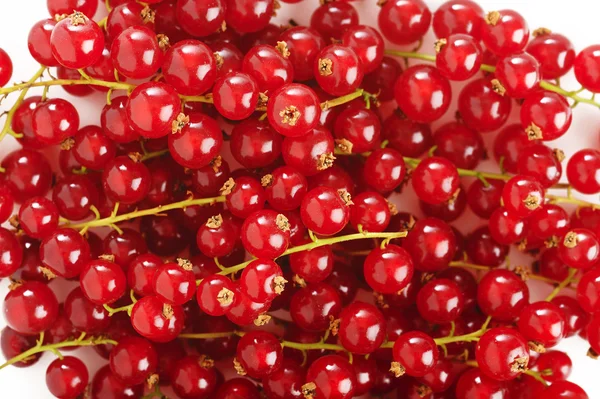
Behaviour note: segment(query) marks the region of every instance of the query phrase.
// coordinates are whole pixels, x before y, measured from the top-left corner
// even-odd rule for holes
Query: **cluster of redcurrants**
[[[1,96],[20,91],[0,136],[14,136],[22,147],[0,161],[0,222],[9,221],[14,229],[0,228],[0,277],[12,281],[3,305],[8,326],[1,333],[1,348],[9,366],[31,367],[46,350],[58,355],[45,374],[48,388],[55,397],[105,399],[166,397],[167,388],[181,398],[349,399],[360,395],[436,399],[589,398],[580,387],[567,381],[572,365],[567,353],[545,350],[576,333],[588,340],[594,357],[600,350],[600,206],[572,197],[572,189],[588,195],[600,193],[600,150],[582,149],[569,158],[566,170],[569,186],[561,184],[563,153],[542,143],[560,138],[570,128],[573,105],[596,102],[553,83],[572,69],[584,90],[600,93],[600,46],[592,46],[576,54],[568,38],[541,28],[531,34],[524,18],[512,9],[486,13],[471,0],[449,0],[432,14],[422,0],[380,1],[379,30],[360,24],[358,13],[349,1],[326,1],[312,13],[310,27],[269,23],[280,3],[270,0],[107,0],[108,17],[95,23],[98,0],[46,0],[51,18],[35,23],[28,37],[29,52],[43,67],[30,81],[0,89]],[[46,96],[53,85],[75,96],[105,93],[100,125],[80,128],[79,113],[70,101]],[[83,361],[60,352],[89,345],[110,362],[90,379]],[[384,49],[384,38],[399,46],[420,41],[433,25],[436,56]],[[498,130],[492,151],[503,173],[488,173],[474,170],[486,154],[481,134]],[[452,94],[450,81],[470,81],[460,89],[457,121],[444,124],[432,134],[429,124],[447,114]],[[536,270],[502,268],[512,244],[536,257]],[[451,224],[468,209],[488,223],[465,236]],[[423,219],[393,204],[391,195],[414,191]],[[556,285],[544,301],[530,301],[528,277]],[[12,74],[11,58],[0,49],[0,86],[6,85]],[[393,56],[436,62],[404,67]],[[520,122],[506,126],[512,106],[520,106]],[[72,288],[61,305],[55,291]],[[548,193],[548,189],[568,189],[565,198]],[[578,205],[571,217],[560,203]],[[576,284],[576,298],[560,294]],[[41,96],[26,96],[35,87],[45,88]],[[43,78],[49,67],[56,67],[56,77]],[[46,156],[58,158],[53,170]],[[229,376],[233,370],[246,378]]]

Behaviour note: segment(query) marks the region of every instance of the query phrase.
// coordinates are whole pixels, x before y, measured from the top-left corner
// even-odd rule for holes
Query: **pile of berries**
[[[449,0],[432,13],[422,0],[365,0],[378,16],[378,28],[359,24],[359,16],[351,1],[324,1],[312,14],[309,26],[278,26],[269,21],[281,6],[277,0],[106,0],[46,0],[50,17],[33,25],[28,38],[29,52],[42,66],[29,81],[6,87],[13,73],[10,57],[0,49],[0,95],[19,97],[5,110],[0,140],[16,140],[21,147],[0,159],[0,268],[0,278],[11,281],[2,309],[8,326],[0,334],[5,366],[30,367],[44,354],[56,357],[45,372],[49,392],[58,398],[339,399],[382,397],[404,399],[589,399],[582,387],[567,381],[573,364],[567,353],[551,349],[565,338],[577,335],[588,341],[592,358],[600,353],[600,205],[577,194],[600,194],[600,150],[582,148],[568,158],[550,142],[566,134],[576,141],[578,132],[569,131],[574,105],[600,106],[592,94],[600,92],[600,44],[576,52],[568,38],[541,27],[531,33],[523,16],[510,9],[487,12],[471,0]],[[81,127],[76,103],[47,95],[57,85],[75,97],[105,97],[99,124]],[[93,375],[71,349],[88,346],[109,362]],[[430,52],[385,50],[385,41],[414,48],[432,26],[437,40]],[[528,280],[545,282],[552,291],[543,301],[530,297]],[[448,115],[453,91],[459,102],[455,121],[431,128],[431,124]],[[582,90],[561,89],[558,80],[572,69]],[[514,265],[507,257],[513,245],[533,266]],[[498,173],[476,170],[489,153],[496,160]],[[303,12],[302,0],[280,0],[290,7]],[[482,136],[492,137],[493,146],[486,150]],[[510,120],[511,109],[518,108],[520,120]]]

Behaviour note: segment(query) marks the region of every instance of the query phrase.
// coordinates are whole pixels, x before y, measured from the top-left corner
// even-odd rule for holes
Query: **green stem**
[[[569,285],[574,277],[578,271],[578,270],[573,268],[569,270],[569,273],[567,277],[555,287],[553,291],[547,296],[545,300],[550,301],[560,293],[560,291]]]
[[[117,308],[111,308],[109,305],[105,304],[103,306],[105,310],[109,313],[109,317],[111,317],[116,313],[125,311],[129,314],[127,315],[131,315],[131,311],[134,305],[134,303],[131,304]]]
[[[119,82],[112,82],[94,79],[92,78],[88,79],[82,78],[84,79],[56,79],[37,82],[29,80],[29,82],[18,84],[0,89],[0,94],[9,94],[16,91],[24,90],[34,87],[68,86],[79,85],[91,85],[107,87],[113,90],[124,90],[131,91],[136,87],[135,85]],[[38,78],[41,74],[37,76]]]
[[[6,135],[10,133],[11,125],[14,115],[17,110],[21,104],[27,93],[29,89],[30,85],[34,84],[37,79],[43,74],[47,67],[43,66],[32,76],[32,78],[27,82],[20,85],[24,87],[23,88],[19,96],[12,107],[7,114],[5,122],[1,132],[0,130],[0,141],[2,141]],[[0,95],[8,94],[10,92],[5,92],[6,89],[0,89]]]
[[[554,195],[546,194],[545,197],[547,199],[552,203],[565,203],[572,204],[584,207],[590,207],[596,209],[600,209],[600,204],[597,204],[583,200],[571,197],[563,197]]]
[[[357,233],[322,239],[318,239],[309,243],[287,249],[281,256],[289,255],[295,253],[313,249],[319,247],[349,241],[369,238],[392,239],[406,237],[407,232],[390,233],[382,232],[383,233],[375,232],[372,233],[368,232]],[[235,273],[243,269],[254,260],[251,260],[234,266],[223,269],[219,274],[226,275]],[[201,280],[197,280],[197,284],[199,284]]]
[[[117,215],[117,212],[113,211],[111,216],[105,218],[92,220],[91,221],[74,224],[66,224],[61,227],[69,227],[75,229],[88,229],[92,227],[113,226],[121,222],[145,216],[154,215],[171,210],[185,208],[191,206],[212,204],[218,202],[225,202],[225,196],[219,196],[217,197],[196,199],[192,198],[177,202],[164,205],[160,205],[156,207],[142,210],[136,210],[132,212],[120,215]]]
[[[37,345],[22,353],[10,359],[0,366],[0,370],[15,363],[17,363],[34,355],[46,351],[51,351],[56,353],[60,348],[71,347],[75,347],[92,346],[106,344],[110,344],[117,345],[117,342],[111,339],[99,337],[91,337],[85,340],[85,332],[77,339],[75,339],[52,344],[43,345],[40,339]]]
[[[546,90],[558,93],[566,97],[570,98],[576,103],[585,103],[600,108],[600,103],[596,102],[593,98],[591,99],[585,98],[578,95],[578,91],[569,91],[565,90],[558,85],[545,81],[540,81],[539,86]],[[437,56],[413,52],[409,52],[393,50],[387,50],[384,52],[388,55],[411,59],[418,59],[431,62],[435,62]],[[495,67],[491,65],[482,64],[480,68],[482,71],[491,72],[495,72]]]

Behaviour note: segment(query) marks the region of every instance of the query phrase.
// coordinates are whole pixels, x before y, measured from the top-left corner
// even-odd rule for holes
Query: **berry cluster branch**
[[[539,372],[526,369],[528,370],[523,371],[523,373],[532,377],[541,383],[545,386],[549,386],[546,380],[542,377],[543,372]],[[476,368],[479,367],[477,361],[473,360],[469,361],[464,362],[465,365]]]
[[[15,113],[21,104],[25,97],[29,89],[30,85],[34,84],[43,74],[47,68],[42,66],[32,77],[28,82],[23,83],[24,87],[21,92],[19,96],[10,110],[6,114],[6,119],[3,127],[0,133],[0,141],[2,141],[7,134],[11,134],[15,137],[21,137],[15,133],[11,131],[11,125],[13,117]],[[4,89],[0,89],[0,94],[3,98],[9,93],[4,93]]]
[[[8,366],[25,360],[39,353],[47,351],[51,351],[60,355],[59,349],[67,347],[79,347],[100,345],[107,344],[118,345],[117,341],[108,338],[100,337],[90,337],[86,339],[86,334],[82,333],[78,338],[64,341],[52,344],[43,345],[44,334],[41,333],[36,345],[20,354],[10,359],[0,366],[0,370]]]
[[[401,238],[406,237],[407,233],[405,230],[400,232],[364,232],[345,235],[327,238],[314,238],[312,242],[287,249],[281,256],[286,256],[294,253],[311,250],[322,246],[331,245],[344,242],[363,239],[383,239],[384,243],[392,239]],[[247,267],[253,260],[250,260],[230,267],[224,268],[218,273],[221,275],[227,275],[235,273]],[[202,280],[197,280],[198,285]]]
[[[568,276],[554,288],[554,290],[546,297],[545,301],[550,301],[559,294],[561,290],[568,286],[572,281],[576,274],[577,274],[578,270],[576,269],[570,268],[569,271]]]
[[[584,103],[592,105],[600,109],[600,103],[596,102],[594,98],[589,99],[580,96],[577,94],[581,91],[567,91],[558,85],[542,80],[539,84],[540,87],[546,90],[558,93],[573,100],[575,104],[580,103]],[[432,55],[415,52],[409,52],[394,50],[385,50],[385,54],[393,56],[400,57],[407,59],[417,59],[432,62],[436,62],[436,56]],[[495,73],[496,68],[492,65],[482,64],[480,68],[482,71]]]
[[[193,197],[180,201],[163,205],[155,206],[157,207],[140,210],[118,215],[118,202],[116,205],[110,216],[105,218],[101,218],[97,217],[93,220],[75,224],[67,223],[61,226],[63,227],[67,227],[75,229],[79,229],[84,232],[93,227],[99,227],[108,226],[115,227],[117,223],[118,223],[146,216],[155,215],[168,211],[176,209],[182,209],[190,206],[205,205],[221,202],[225,202],[225,196],[219,196],[217,197],[194,199]]]

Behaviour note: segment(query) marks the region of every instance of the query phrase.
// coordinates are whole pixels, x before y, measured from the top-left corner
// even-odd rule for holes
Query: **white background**
[[[497,9],[512,8],[521,13],[528,20],[531,30],[542,26],[563,34],[570,38],[578,50],[600,41],[600,32],[598,28],[598,16],[600,12],[600,2],[585,0],[531,0],[527,1],[505,0],[483,0],[479,3],[488,11]],[[28,80],[39,67],[27,51],[27,37],[30,27],[37,21],[48,17],[45,0],[5,0],[0,3],[0,47],[9,53],[14,63],[13,82]],[[10,367],[0,371],[0,397],[13,399],[52,398],[45,386],[45,368],[55,357],[46,353],[35,366],[24,369]],[[563,149],[568,157],[578,149],[585,147],[600,148],[600,110],[584,104],[575,109],[572,127],[566,136],[551,145]],[[600,398],[600,386],[597,381],[600,370],[600,363],[585,357],[588,345],[579,338],[571,338],[560,344],[558,348],[568,352],[574,363],[573,373],[570,380],[582,386],[592,399]],[[279,13],[278,23],[292,17],[301,24],[308,24],[312,10],[318,5],[318,0],[306,0],[300,4],[283,6]],[[102,99],[98,97],[74,100],[80,112],[81,125],[99,124],[99,115]],[[361,23],[376,26],[377,5],[375,0],[363,0],[352,3],[360,11]],[[103,363],[93,350],[86,348],[75,353],[89,360],[90,381],[95,370]],[[17,144],[9,137],[0,143],[0,159]],[[458,224],[463,232],[473,230],[480,223],[467,216],[469,222]],[[542,298],[550,289],[542,286],[532,286],[534,298]],[[579,88],[572,78],[563,79],[563,85],[569,89]],[[432,35],[430,31],[422,51],[431,53]],[[70,97],[59,88],[51,88],[50,96]],[[443,2],[439,0],[425,0],[434,11]],[[13,95],[1,105],[2,110],[8,109],[16,95]],[[7,290],[5,281],[0,283],[0,298],[4,297]],[[411,199],[401,199],[400,204],[402,210]],[[488,147],[494,134],[484,137]],[[512,250],[511,259],[518,261],[518,255]],[[493,171],[494,165],[489,162],[484,166]],[[95,20],[102,18],[105,14],[99,11]],[[0,318],[0,328],[5,325],[4,319]],[[59,292],[59,299],[63,299],[65,294]],[[598,198],[588,197],[592,202]],[[455,91],[454,102],[457,96]]]

